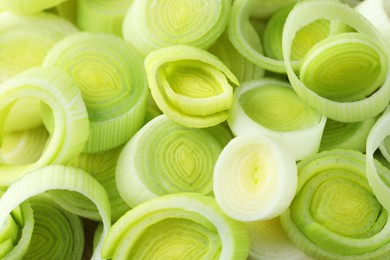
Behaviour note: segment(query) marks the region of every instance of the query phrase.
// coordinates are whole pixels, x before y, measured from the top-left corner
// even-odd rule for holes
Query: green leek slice
[[[122,259],[244,259],[248,256],[250,242],[247,230],[244,223],[236,221],[228,217],[221,211],[213,198],[196,193],[182,193],[162,196],[141,204],[121,217],[112,227],[104,242],[102,253],[103,258]]]
[[[213,172],[214,166],[222,149],[229,141],[232,138],[224,127],[220,125],[210,128],[189,128],[174,122],[164,115],[160,115],[150,121],[141,128],[125,146],[122,151],[118,160],[116,170],[116,179],[117,187],[123,199],[132,207],[150,199],[167,194],[185,192],[196,192],[206,195],[211,195],[213,188]]]
[[[213,43],[223,32],[230,17],[231,0],[185,0],[181,1],[163,0],[157,1],[153,0],[134,0],[125,17],[123,24],[123,35],[124,39],[134,45],[139,52],[145,56],[150,52],[154,50],[172,45],[188,45],[204,49],[210,47]]]
[[[319,153],[303,160],[298,163],[298,186],[297,193],[288,210],[281,215],[281,223],[288,236],[296,246],[309,256],[315,259],[380,259],[389,255],[390,245],[390,216],[375,196],[366,177],[366,159],[363,153],[352,150],[337,149]]]
[[[337,1],[317,0],[303,1],[296,4],[287,17],[283,32],[283,54],[289,81],[296,92],[304,101],[324,115],[334,120],[344,122],[356,122],[377,115],[385,109],[390,100],[390,77],[386,77],[390,68],[389,64],[390,60],[385,41],[382,36],[374,26],[354,9],[346,4]],[[320,42],[306,55],[302,71],[300,73],[305,79],[299,79],[298,75],[294,72],[295,66],[290,58],[292,43],[295,35],[301,28],[318,19],[336,20],[357,31],[333,36],[335,41],[325,40],[325,43]],[[366,61],[377,66],[366,71],[373,72],[372,76],[364,71]],[[357,81],[361,79],[368,83],[369,92],[365,92],[363,87]],[[351,87],[337,89],[337,86],[343,86],[342,82]],[[356,82],[356,86],[350,85],[349,81]],[[342,73],[345,68],[346,74]],[[340,54],[335,56],[334,52]],[[330,65],[325,69],[326,64]]]
[[[148,89],[142,59],[136,51],[122,39],[113,35],[102,33],[80,32],[66,38],[56,44],[47,55],[44,61],[44,66],[55,66],[68,72],[72,77],[81,90],[83,98],[87,108],[91,127],[90,135],[83,152],[90,153],[99,152],[117,147],[128,141],[131,137],[142,125],[144,121],[146,110],[147,93]]]
[[[101,247],[104,239],[111,227],[110,210],[110,204],[107,193],[101,184],[90,175],[84,171],[76,168],[56,165],[50,165],[30,172],[12,184],[0,198],[0,225],[1,227],[10,212],[16,207],[33,196],[41,194],[47,191],[60,189],[61,190],[69,190],[81,193],[92,201],[96,206],[100,214],[103,225],[103,229],[101,238],[94,251],[91,259],[101,259]]]
[[[217,203],[226,214],[235,219],[242,221],[254,221],[271,219],[279,215],[288,208],[295,194],[297,182],[297,169],[294,157],[283,144],[266,136],[256,135],[241,135],[233,139],[225,146],[216,163],[214,170],[214,193]]]
[[[230,82],[237,85],[239,84],[236,78],[228,68],[217,58],[208,52],[201,49],[185,45],[176,45],[153,51],[145,58],[145,66],[150,89],[152,96],[156,103],[163,113],[173,120],[188,127],[208,127],[219,124],[227,119],[229,109],[233,100],[233,86]]]
[[[49,136],[44,151],[38,160],[32,163],[24,164],[0,164],[0,186],[8,186],[29,171],[39,168],[45,165],[66,163],[79,154],[83,149],[89,134],[89,124],[87,111],[79,89],[70,76],[58,69],[38,67],[30,69],[1,84],[0,89],[0,148],[4,145],[6,135],[4,129],[6,128],[7,118],[12,109],[13,104],[19,99],[33,96],[41,101],[51,112],[47,114],[53,118],[53,124],[52,129],[48,129]]]
[[[267,135],[278,139],[285,143],[285,144],[297,160],[301,160],[307,156],[318,151],[324,127],[326,122],[326,118],[313,109],[300,99],[291,87],[288,82],[272,78],[262,78],[255,80],[245,82],[235,90],[233,104],[229,112],[229,117],[227,121],[233,133],[237,136],[245,134],[260,135]]]
[[[67,0],[27,0],[29,1],[21,0],[0,0],[0,9],[11,11],[15,13],[27,14],[31,14],[39,12],[57,5]]]
[[[77,13],[77,4],[78,0],[66,0],[66,1],[59,4],[50,9],[50,10],[59,16],[64,18],[72,23],[76,25]]]

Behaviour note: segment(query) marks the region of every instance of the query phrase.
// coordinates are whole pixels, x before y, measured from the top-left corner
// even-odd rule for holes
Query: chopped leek
[[[11,11],[17,13],[26,14],[30,14],[42,11],[58,5],[67,0],[27,0],[29,1],[23,0],[0,0],[0,9]]]

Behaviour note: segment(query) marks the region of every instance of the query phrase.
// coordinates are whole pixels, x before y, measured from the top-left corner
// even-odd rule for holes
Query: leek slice
[[[44,66],[55,66],[68,72],[73,78],[81,90],[83,98],[87,108],[91,127],[90,135],[83,152],[93,153],[115,148],[127,142],[131,137],[143,124],[146,110],[147,93],[148,89],[142,59],[136,51],[122,39],[113,35],[103,33],[81,32],[64,39],[56,44],[47,55],[44,61]]]
[[[179,193],[181,194],[166,195],[146,202],[138,206],[121,217],[112,227],[104,242],[102,253],[103,258],[122,259],[239,259],[245,259],[248,254],[250,243],[245,225],[228,217],[221,211],[213,198],[195,193]]]
[[[82,256],[84,248],[84,233],[82,223],[80,217],[68,212],[61,207],[46,196],[39,195],[28,200],[34,212],[34,227],[29,248],[25,255],[24,254],[23,259],[44,259],[49,256],[53,259],[82,259]]]
[[[289,84],[285,81],[272,78],[264,78],[245,82],[240,87],[235,90],[233,104],[229,112],[229,117],[227,121],[233,133],[237,136],[246,134],[271,136],[284,142],[297,161],[318,151],[324,127],[326,122],[326,118],[314,110],[299,98]]]
[[[211,195],[213,188],[213,172],[214,166],[222,149],[229,141],[232,138],[224,127],[219,125],[212,128],[192,128],[186,127],[174,122],[164,115],[160,115],[150,121],[141,128],[125,146],[122,151],[118,160],[116,170],[116,181],[118,189],[123,199],[132,207],[151,199],[160,196],[173,193],[188,192],[197,192],[206,195]]]
[[[225,146],[216,163],[214,170],[214,193],[217,203],[226,214],[235,219],[242,221],[253,221],[271,219],[279,215],[288,208],[295,194],[297,182],[297,169],[294,157],[282,144],[266,136],[254,135],[241,135],[233,139]]]
[[[27,0],[29,1],[21,0],[0,0],[0,9],[11,11],[15,13],[27,14],[31,14],[39,12],[57,5],[67,0]]]
[[[103,240],[108,233],[111,227],[110,210],[110,204],[107,193],[100,183],[84,171],[76,168],[56,165],[49,165],[30,172],[19,179],[10,186],[0,199],[0,226],[2,225],[10,212],[16,207],[31,197],[41,194],[47,191],[59,189],[64,190],[69,190],[81,193],[92,201],[96,206],[100,214],[103,225],[103,229],[101,239],[94,251],[92,259],[101,259],[101,252],[100,252]]]
[[[59,4],[53,7],[51,10],[53,12],[59,16],[64,18],[74,24],[76,24],[77,14],[77,4],[78,0],[66,0],[66,1]]]
[[[122,36],[122,29],[123,21],[128,9],[131,5],[134,0],[112,0],[108,1],[102,0],[77,0],[77,21],[76,23],[81,30],[88,31],[110,33],[114,34],[118,36]]]
[[[316,259],[380,259],[389,255],[390,245],[390,216],[375,196],[366,177],[366,159],[363,153],[352,150],[337,149],[319,153],[305,159],[298,163],[298,186],[297,193],[288,210],[281,215],[281,223],[288,236],[296,246],[309,256]],[[380,170],[386,170],[383,166]]]
[[[124,39],[134,45],[139,52],[145,56],[150,52],[154,50],[172,45],[189,45],[203,49],[207,49],[223,32],[230,17],[231,0],[194,0],[175,1],[165,0],[161,1],[147,0],[135,0],[129,9],[125,17],[123,24],[123,35]]]
[[[173,120],[188,127],[208,127],[219,124],[227,119],[229,109],[232,103],[233,97],[233,87],[229,81],[237,85],[239,84],[236,78],[228,68],[217,58],[208,52],[201,49],[185,45],[176,45],[153,51],[145,58],[145,66],[150,89],[152,96],[156,103],[163,113]]]
[[[47,129],[50,135],[45,148],[42,154],[38,160],[32,163],[11,165],[2,163],[0,165],[0,186],[8,186],[29,171],[39,168],[45,165],[66,163],[79,154],[83,149],[88,138],[89,128],[88,114],[79,89],[70,76],[58,69],[38,67],[30,69],[1,84],[0,89],[0,147],[4,146],[5,138],[4,130],[9,113],[12,112],[12,106],[18,99],[32,96],[41,100],[50,111],[49,115],[53,117],[53,125],[52,129]]]
[[[385,109],[390,100],[390,77],[387,77],[389,68],[389,54],[383,37],[373,25],[355,10],[351,7],[336,1],[313,0],[311,1],[303,1],[296,4],[287,17],[283,32],[283,52],[288,78],[293,88],[303,100],[326,116],[334,120],[344,122],[356,122],[377,115]],[[318,19],[336,20],[357,31],[359,33],[346,33],[334,36],[335,41],[327,40],[324,44],[318,43],[311,54],[307,54],[303,72],[299,73],[307,79],[300,80],[294,70],[295,65],[290,59],[292,43],[295,35],[301,28]],[[349,86],[350,73],[352,81],[362,79],[370,85],[370,90],[366,93],[359,82],[354,86],[337,90],[336,86],[341,86],[343,81]],[[365,62],[373,62],[377,67],[368,69],[368,72],[373,71],[373,78],[364,71]],[[314,70],[314,74],[305,70],[310,67]],[[319,68],[324,68],[325,64],[331,65],[324,71]],[[347,70],[346,74],[340,73],[343,69]],[[304,85],[306,80],[311,86]],[[352,55],[347,50],[351,47]],[[333,53],[339,53],[335,58]],[[316,77],[316,71],[321,72]],[[349,99],[349,93],[354,96]],[[368,93],[369,97],[362,97]],[[317,87],[316,81],[321,84]],[[370,57],[367,53],[374,55]]]

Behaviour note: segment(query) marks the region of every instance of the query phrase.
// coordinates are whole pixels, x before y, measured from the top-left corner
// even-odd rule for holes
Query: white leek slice
[[[212,128],[189,128],[174,122],[164,115],[160,115],[143,126],[124,147],[119,157],[116,169],[116,181],[118,189],[123,199],[132,207],[133,207],[145,201],[167,194],[185,192],[196,192],[206,195],[211,195],[213,188],[213,172],[214,166],[225,144],[229,142],[230,138],[226,134],[226,129],[219,125]]]
[[[244,259],[248,256],[250,242],[245,224],[227,217],[218,207],[214,198],[194,193],[182,193],[178,194],[166,195],[141,204],[121,217],[112,227],[104,242],[102,253],[103,258],[122,259],[230,259]]]
[[[0,225],[1,227],[9,213],[16,207],[31,197],[38,195],[51,190],[68,190],[78,192],[90,199],[96,206],[100,214],[103,225],[103,230],[101,239],[94,251],[92,258],[93,260],[101,259],[101,247],[104,239],[111,227],[110,210],[110,204],[107,193],[100,183],[96,181],[93,177],[84,171],[76,168],[56,165],[49,165],[30,172],[19,179],[10,186],[0,199]]]
[[[34,212],[34,228],[28,250],[22,259],[44,259],[49,256],[53,259],[82,259],[84,247],[84,232],[82,223],[80,217],[65,210],[59,205],[55,203],[47,196],[39,195],[28,200]]]
[[[390,60],[385,41],[377,29],[353,8],[337,1],[319,0],[297,2],[287,17],[283,32],[283,54],[289,81],[296,92],[303,100],[329,118],[343,122],[357,122],[376,115],[385,109],[390,99],[390,89],[389,64]],[[328,40],[324,47],[319,46],[307,59],[305,67],[311,63],[313,67],[318,66],[327,70],[314,69],[315,74],[309,76],[309,81],[313,89],[317,89],[315,76],[322,86],[326,96],[322,96],[304,84],[294,71],[295,67],[290,58],[292,43],[295,35],[301,28],[318,19],[336,20],[365,35],[354,38],[358,33],[344,34],[336,37],[334,42]],[[360,95],[359,91],[355,91],[353,85],[351,90],[357,100],[348,100],[348,92],[351,87],[340,89],[340,95],[346,102],[334,100],[339,98],[333,91],[338,92],[332,83],[333,75],[336,79],[334,85],[341,85],[344,80],[348,86],[348,80],[361,79],[368,80],[369,84],[375,82],[380,85],[373,84],[368,97],[364,98]],[[365,63],[371,61],[379,68],[366,68],[377,73],[377,77],[370,78],[365,72]],[[343,69],[347,70],[346,74],[340,73]],[[329,56],[322,57],[322,51]],[[363,89],[357,82],[357,88]],[[339,51],[340,56],[333,56]],[[347,51],[351,48],[352,54]],[[330,67],[325,67],[326,63]]]
[[[23,0],[0,0],[0,9],[11,11],[15,13],[27,14],[31,14],[39,12],[57,5],[67,0],[27,0],[29,1]]]
[[[173,120],[188,127],[207,127],[219,124],[227,119],[229,109],[233,100],[233,86],[230,82],[237,85],[239,84],[236,78],[228,68],[215,56],[201,49],[185,45],[176,45],[153,51],[145,58],[145,65],[150,91],[156,103],[163,113]]]
[[[235,219],[242,221],[253,221],[271,219],[279,215],[288,208],[295,194],[297,182],[297,169],[294,157],[292,155],[284,145],[266,136],[254,135],[241,135],[233,139],[225,146],[216,163],[214,170],[214,193],[217,203],[226,214]]]
[[[33,96],[43,102],[51,111],[50,115],[53,117],[53,129],[48,129],[50,135],[47,141],[46,147],[38,160],[32,163],[16,165],[0,164],[0,186],[7,186],[28,172],[46,165],[55,163],[59,164],[68,162],[82,151],[89,135],[89,124],[87,111],[79,89],[71,77],[61,70],[54,68],[48,68],[38,67],[26,71],[5,82],[0,85],[0,148],[4,144],[4,130],[7,118],[13,105],[18,99]]]
[[[90,136],[83,152],[90,153],[99,152],[117,147],[127,142],[136,131],[142,126],[145,117],[148,86],[141,57],[130,45],[120,38],[110,34],[87,32],[81,32],[72,35],[58,42],[49,52],[44,61],[44,66],[53,66],[63,69],[71,75],[81,90],[88,112],[91,128]]]
[[[246,134],[257,135],[266,135],[271,136],[280,140],[286,145],[297,161],[318,151],[324,127],[326,122],[326,118],[313,109],[300,99],[291,87],[288,82],[272,78],[264,78],[245,82],[235,90],[233,104],[229,112],[229,117],[227,121],[233,133],[237,136]]]
[[[158,1],[152,0],[134,0],[125,17],[123,24],[123,35],[124,39],[134,45],[139,52],[145,56],[150,52],[154,50],[172,45],[189,45],[203,49],[207,49],[223,32],[230,17],[231,0],[188,0],[182,1],[162,0]]]
[[[118,36],[122,36],[122,27],[124,18],[129,8],[134,0],[112,0],[108,1],[104,0],[77,0],[77,24],[80,29],[85,31],[89,31],[110,33],[114,34]]]
[[[366,159],[363,153],[352,150],[337,149],[319,153],[303,160],[298,163],[298,186],[297,193],[288,210],[281,215],[281,223],[288,236],[296,246],[309,256],[315,259],[382,259],[390,253],[390,215],[374,194],[366,177]],[[389,171],[382,166],[381,170]]]
[[[34,97],[27,97],[18,99],[12,108],[12,110],[9,114],[6,123],[4,131],[7,133],[17,132],[21,132],[25,130],[30,130],[41,127],[43,123],[40,115],[41,113],[41,101]]]

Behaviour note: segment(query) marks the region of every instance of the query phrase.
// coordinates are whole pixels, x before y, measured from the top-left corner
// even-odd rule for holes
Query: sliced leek
[[[284,145],[266,136],[254,135],[242,135],[233,139],[225,146],[216,163],[214,170],[214,193],[217,203],[226,214],[235,219],[242,221],[254,221],[272,219],[279,215],[288,208],[295,194],[297,182],[297,170],[295,160],[292,155]]]
[[[249,249],[249,241],[247,229],[244,224],[228,217],[221,211],[213,198],[194,193],[181,193],[179,194],[167,195],[145,202],[122,216],[112,227],[104,242],[102,253],[103,258],[118,259],[232,259],[246,259]]]
[[[84,171],[76,168],[56,165],[50,165],[30,172],[19,179],[10,186],[0,199],[0,226],[2,226],[9,213],[16,207],[33,196],[41,194],[47,191],[56,190],[68,190],[78,192],[90,199],[96,206],[100,214],[103,227],[102,236],[95,249],[91,259],[101,259],[100,251],[103,241],[111,226],[110,211],[110,204],[107,193],[100,183],[96,181],[93,177]]]
[[[0,9],[11,11],[15,13],[30,14],[36,13],[55,6],[67,0],[27,0],[29,1],[23,0],[0,0]]]
[[[57,43],[50,51],[44,61],[44,66],[55,66],[68,72],[73,78],[81,90],[88,112],[91,128],[90,136],[83,152],[90,153],[99,152],[117,147],[127,142],[130,138],[143,124],[146,111],[147,87],[146,78],[141,58],[135,50],[121,38],[109,34],[88,32],[81,32],[70,36]]]
[[[319,153],[303,160],[298,163],[298,173],[299,179],[297,193],[288,210],[281,215],[281,223],[288,236],[296,246],[309,256],[315,259],[381,259],[389,255],[390,245],[390,215],[375,196],[366,177],[366,159],[363,153],[352,150],[337,149]],[[389,171],[382,166],[381,171]]]
[[[145,66],[150,89],[152,96],[156,103],[163,113],[173,120],[188,127],[208,127],[219,124],[227,119],[229,109],[233,100],[233,84],[239,84],[236,78],[228,68],[215,56],[201,49],[185,45],[176,45],[156,50],[150,53],[145,60]]]
[[[152,0],[134,0],[125,17],[123,25],[123,35],[124,39],[134,45],[139,52],[145,56],[153,50],[169,46],[182,44],[196,47],[206,49],[222,34],[230,17],[231,0],[186,0],[182,1],[162,0],[158,1]]]
[[[313,109],[300,99],[291,87],[288,82],[271,78],[264,78],[245,82],[235,90],[233,104],[229,112],[228,124],[236,136],[247,134],[258,135],[268,135],[283,141],[297,161],[318,151],[322,135],[326,120],[326,118]]]
[[[301,1],[293,7],[287,18],[284,26],[282,42],[284,59],[289,80],[293,88],[303,100],[326,116],[334,120],[344,122],[356,122],[377,115],[385,109],[390,99],[390,77],[387,76],[390,68],[389,64],[390,60],[386,44],[382,36],[376,28],[353,8],[337,1],[317,0]],[[318,19],[336,20],[358,32],[337,34],[327,40],[319,42],[306,54],[298,76],[295,72],[296,67],[290,57],[293,39],[295,35],[301,28]],[[367,84],[367,89],[361,85],[361,81]]]
[[[66,163],[79,154],[83,149],[89,134],[89,124],[87,111],[79,89],[71,77],[61,70],[54,68],[48,68],[38,67],[26,71],[5,82],[0,85],[0,148],[4,145],[5,139],[4,129],[6,129],[7,119],[12,110],[13,105],[20,99],[33,96],[41,101],[50,111],[46,117],[53,117],[53,122],[52,129],[48,129],[49,136],[45,145],[46,146],[39,159],[34,162],[25,164],[20,164],[16,162],[12,164],[0,163],[0,186],[8,186],[29,171],[36,169],[49,164],[57,164]]]
[[[167,194],[185,192],[196,192],[206,195],[211,195],[213,188],[213,172],[214,166],[223,147],[231,138],[224,127],[219,125],[212,128],[192,128],[186,127],[174,122],[164,115],[160,115],[143,126],[124,147],[117,162],[116,173],[116,183],[119,191],[123,199],[132,207],[151,199]]]

